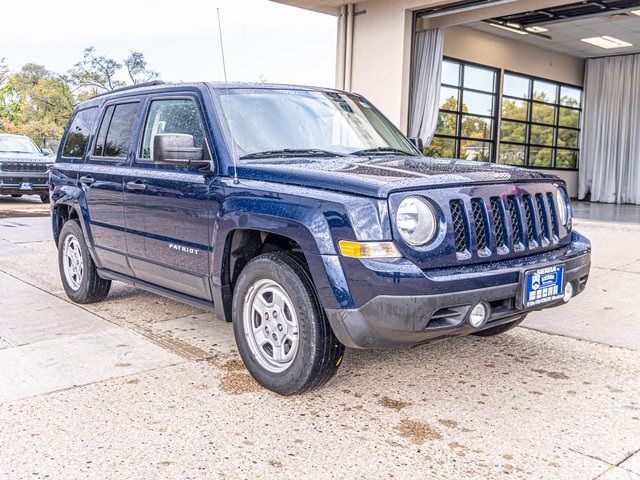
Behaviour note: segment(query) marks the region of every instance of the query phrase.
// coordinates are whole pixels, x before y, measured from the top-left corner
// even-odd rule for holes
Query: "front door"
[[[130,257],[129,262],[137,278],[172,290],[203,299],[211,300],[211,289],[209,271],[212,219],[217,214],[218,204],[209,200],[209,186],[215,176],[211,171],[204,172],[194,168],[153,164],[153,139],[155,135],[175,133],[193,135],[195,146],[203,148],[205,158],[210,160],[211,156],[207,143],[198,99],[194,96],[176,97],[157,96],[150,99],[147,105],[139,144],[133,166],[125,178],[125,209]]]
[[[126,224],[125,219],[123,185],[125,171],[129,168],[130,149],[141,101],[129,101],[125,103],[112,103],[105,106],[100,125],[90,153],[85,163],[79,171],[79,181],[83,184],[90,220],[90,227],[99,263],[102,267],[122,274],[133,275],[127,261]]]

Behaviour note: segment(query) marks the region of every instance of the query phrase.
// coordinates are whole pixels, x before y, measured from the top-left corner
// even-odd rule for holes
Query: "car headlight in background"
[[[420,197],[414,196],[410,196],[402,200],[397,210],[396,217],[396,226],[401,236],[405,242],[413,246],[420,246],[425,244],[432,240],[437,231],[437,218],[435,212],[428,202]]]
[[[570,218],[569,208],[564,191],[561,187],[558,187],[556,194],[556,199],[558,212],[560,221],[563,226],[568,226]]]

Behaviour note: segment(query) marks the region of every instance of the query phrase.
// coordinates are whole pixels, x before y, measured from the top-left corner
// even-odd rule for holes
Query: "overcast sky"
[[[123,60],[132,49],[143,52],[153,70],[160,72],[162,79],[173,81],[223,80],[218,34],[216,9],[220,7],[229,81],[258,81],[262,78],[270,82],[293,83],[332,87],[334,83],[336,28],[336,17],[310,12],[264,0],[115,0],[99,3],[82,0],[16,0],[2,2],[2,25],[0,29],[0,58],[4,57],[12,71],[29,62],[42,64],[53,71],[64,72],[80,60],[85,47],[95,46],[99,53]]]

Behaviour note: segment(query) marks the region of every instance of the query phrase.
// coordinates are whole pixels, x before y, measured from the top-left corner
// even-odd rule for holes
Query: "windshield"
[[[295,90],[254,89],[232,89],[219,92],[221,106],[227,129],[234,142],[235,155],[239,158],[265,158],[271,156],[334,156],[358,153],[415,155],[416,151],[402,135],[368,103],[352,95],[330,92]]]
[[[14,153],[37,154],[41,153],[38,148],[31,139],[25,137],[3,136],[0,135],[0,153]]]

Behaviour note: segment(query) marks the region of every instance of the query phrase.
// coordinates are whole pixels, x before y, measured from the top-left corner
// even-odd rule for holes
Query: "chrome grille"
[[[40,163],[13,162],[12,162],[2,162],[0,165],[0,170],[4,172],[16,172],[39,173],[43,173],[47,171],[48,165]]]
[[[551,220],[552,230],[553,234],[556,238],[559,237],[559,229],[556,211],[555,200],[553,195],[550,191],[547,195],[547,200],[549,207]]]
[[[558,242],[558,220],[552,193],[536,193],[535,195],[529,194],[491,197],[487,199],[481,198],[470,198],[470,205],[461,200],[450,201],[455,247],[460,259],[469,258],[469,254],[475,254],[484,257],[495,253],[501,255],[509,252],[536,249]],[[470,246],[475,244],[476,252],[471,252]],[[475,242],[470,239],[468,235],[474,236]]]
[[[528,244],[530,247],[536,242],[535,233],[535,228],[534,224],[533,213],[531,205],[531,195],[524,195],[522,198],[525,217],[525,221],[526,229]]]
[[[507,202],[513,239],[513,243],[522,243],[522,236],[520,226],[520,217],[515,197],[509,196]]]
[[[462,202],[460,201],[453,201],[450,203],[453,225],[453,229],[456,252],[464,252],[467,248],[465,225]]]
[[[501,206],[501,202],[500,198],[496,197],[492,197],[490,200],[492,216],[494,226],[496,245],[498,247],[504,247],[506,244],[503,213]]]
[[[542,241],[548,241],[550,237],[549,232],[549,227],[547,222],[547,218],[545,212],[546,211],[544,203],[544,199],[542,194],[537,194],[535,198],[536,198],[537,212],[540,224],[540,229]]]
[[[476,244],[478,250],[485,250],[487,247],[487,237],[485,224],[483,215],[484,205],[483,201],[480,199],[473,199],[471,203],[476,236]]]

